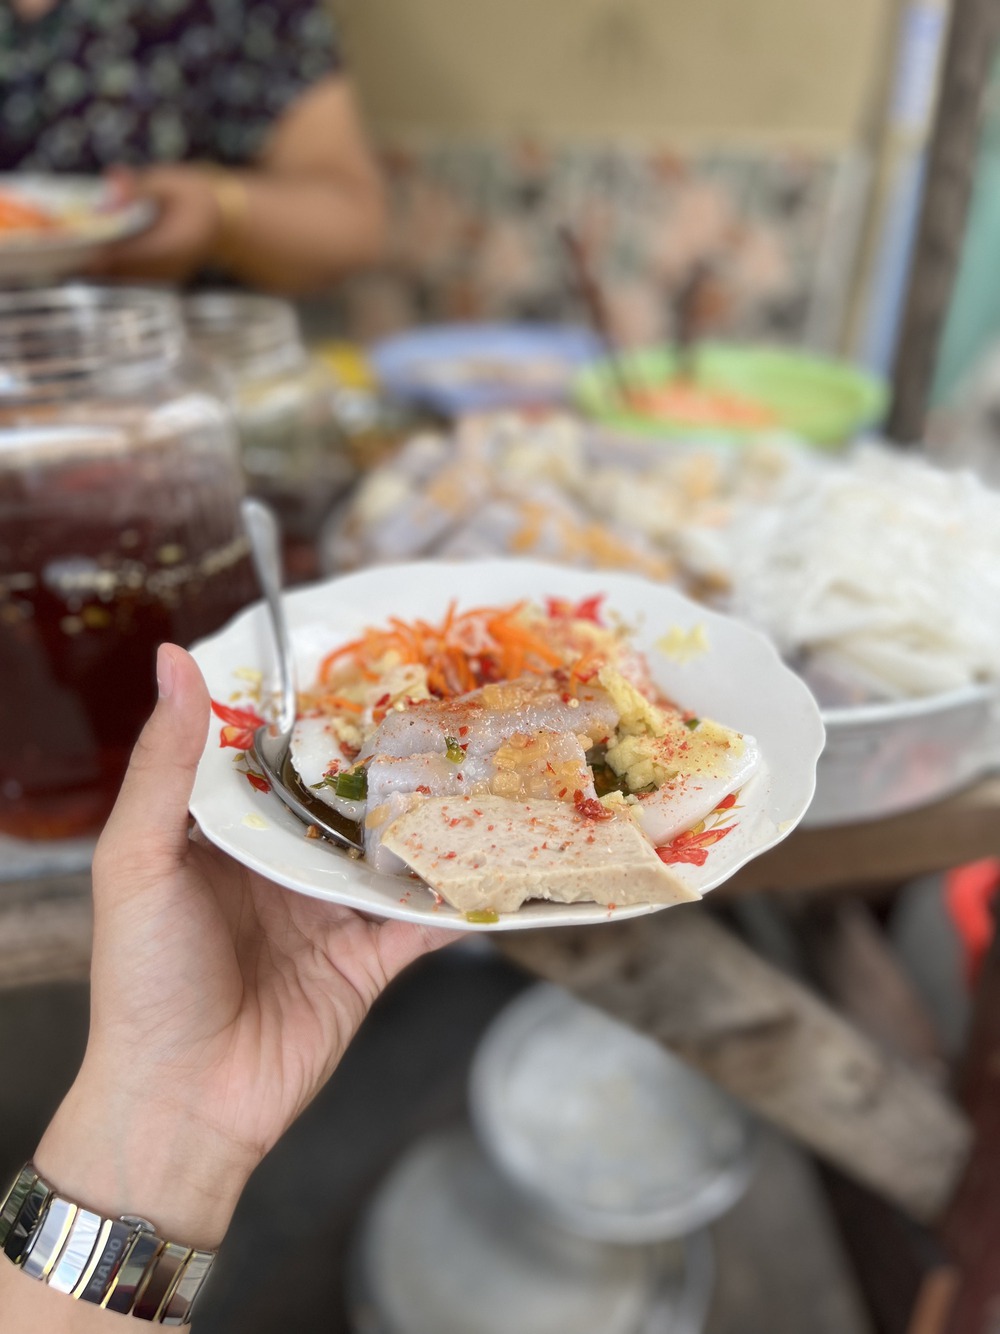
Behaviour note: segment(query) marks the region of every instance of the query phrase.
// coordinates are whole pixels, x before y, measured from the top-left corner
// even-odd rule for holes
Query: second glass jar
[[[314,573],[316,537],[326,513],[354,479],[354,467],[332,412],[335,383],[329,369],[304,346],[293,306],[274,298],[239,293],[213,292],[194,295],[184,303],[185,320],[194,346],[214,363],[228,383],[239,433],[243,464],[249,490],[273,506],[282,526],[292,577]]]

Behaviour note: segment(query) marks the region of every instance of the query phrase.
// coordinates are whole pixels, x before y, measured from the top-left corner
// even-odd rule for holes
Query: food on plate
[[[573,368],[566,360],[557,358],[488,356],[484,355],[471,355],[463,357],[430,357],[413,361],[407,369],[407,377],[413,382],[431,386],[506,385],[528,388],[558,388],[565,383]]]
[[[23,197],[9,192],[0,192],[0,234],[46,232],[58,229],[61,225],[60,220],[47,210]]]
[[[325,561],[331,571],[427,555],[465,559],[497,554],[537,557],[584,568],[629,570],[653,579],[676,582],[689,591],[724,594],[731,576],[731,560],[724,534],[735,511],[768,497],[789,473],[812,472],[812,456],[785,437],[755,441],[738,449],[668,446],[651,439],[611,436],[607,430],[557,412],[541,418],[507,412],[464,417],[453,435],[422,432],[367,477],[326,532]]]
[[[664,696],[626,630],[604,618],[600,596],[574,605],[550,598],[544,608],[528,602],[458,611],[453,605],[439,624],[395,618],[328,653],[311,688],[301,695],[292,759],[302,780],[333,808],[365,825],[365,858],[379,872],[418,877],[452,907],[489,921],[531,898],[616,905],[677,902],[696,897],[672,867],[686,862],[700,865],[735,825],[736,794],[761,766],[756,740],[691,713]],[[246,740],[231,717],[222,744]]]
[[[656,385],[629,389],[627,406],[638,412],[661,421],[698,428],[773,428],[780,425],[780,419],[772,409],[754,399],[729,391],[702,385],[687,379],[678,378]]]
[[[56,277],[79,266],[80,247],[89,247],[131,233],[148,224],[155,210],[148,200],[126,200],[112,184],[102,178],[61,174],[45,175],[32,172],[0,173],[0,259],[8,265],[7,277]]]

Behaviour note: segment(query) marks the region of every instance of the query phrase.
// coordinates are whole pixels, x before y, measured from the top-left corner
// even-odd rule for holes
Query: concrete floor
[[[500,1007],[526,984],[523,977],[482,947],[462,948],[436,956],[415,967],[382,998],[329,1085],[255,1174],[243,1198],[195,1327],[200,1334],[349,1334],[345,1302],[345,1259],[361,1208],[389,1164],[417,1135],[463,1118],[468,1061],[482,1031]],[[867,1334],[870,1328],[825,1208],[810,1161],[779,1138],[767,1136],[754,1184],[744,1201],[714,1229],[718,1279],[706,1334]],[[0,996],[0,1070],[25,1070],[25,1075],[0,1082],[0,1173],[11,1175],[30,1154],[82,1054],[86,1029],[86,990],[80,986],[10,992]]]

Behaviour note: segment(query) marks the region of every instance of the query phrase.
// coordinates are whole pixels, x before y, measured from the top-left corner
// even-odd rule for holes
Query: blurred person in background
[[[384,203],[380,177],[366,139],[350,80],[344,74],[329,14],[322,0],[11,0],[0,6],[0,170],[48,173],[110,173],[121,195],[149,198],[158,212],[148,231],[106,247],[91,272],[100,277],[185,283],[204,270],[222,271],[245,283],[295,295],[313,291],[378,258],[384,236]]]

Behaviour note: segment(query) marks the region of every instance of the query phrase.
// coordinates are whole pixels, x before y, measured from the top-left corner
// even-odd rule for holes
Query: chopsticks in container
[[[632,397],[634,386],[631,382],[623,351],[613,327],[605,295],[591,267],[582,242],[570,226],[563,224],[558,229],[558,234],[569,263],[576,290],[584,306],[589,324],[604,345],[609,367],[620,399],[627,404]]]

